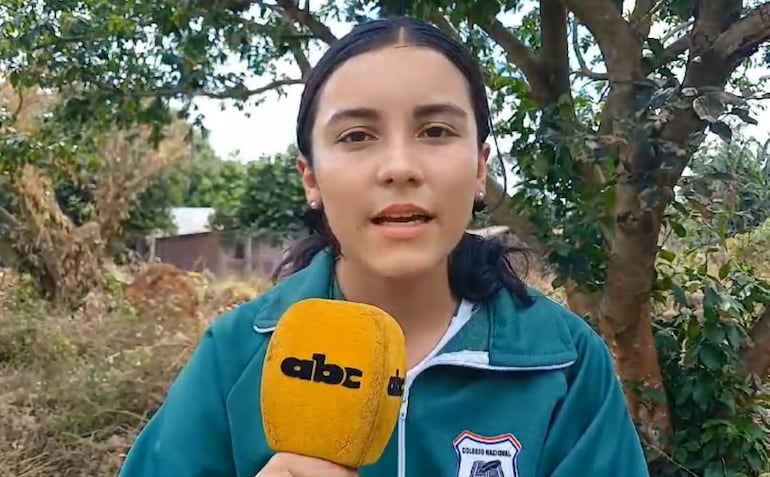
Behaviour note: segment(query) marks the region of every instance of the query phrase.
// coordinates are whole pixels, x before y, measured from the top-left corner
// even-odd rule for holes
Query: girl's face
[[[474,198],[485,190],[487,146],[479,148],[474,113],[466,79],[458,69],[440,53],[424,47],[396,45],[353,57],[337,69],[328,79],[319,94],[312,138],[314,159],[312,171],[304,157],[298,161],[308,200],[323,207],[331,229],[339,242],[344,258],[378,276],[387,278],[414,277],[445,265],[447,257],[459,241],[471,218]]]

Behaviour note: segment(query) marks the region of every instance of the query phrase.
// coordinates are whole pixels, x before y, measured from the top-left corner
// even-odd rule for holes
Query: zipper
[[[444,365],[495,371],[549,371],[563,369],[573,365],[575,360],[553,365],[540,366],[520,367],[493,366],[482,362],[474,362],[458,358],[453,354],[465,354],[461,352],[435,356],[414,369],[412,375],[408,374],[405,382],[404,393],[399,412],[397,427],[397,477],[406,477],[406,423],[410,388],[413,382],[420,373],[429,368],[440,365]],[[473,353],[472,356],[489,356],[485,353]]]
[[[483,352],[460,351],[451,353],[430,355],[421,363],[414,367],[405,379],[404,392],[398,415],[397,428],[397,477],[406,477],[406,422],[408,411],[408,402],[411,385],[420,373],[431,367],[442,365],[494,371],[552,371],[566,368],[574,364],[574,360],[553,365],[519,367],[507,366],[494,366],[488,364],[488,353]],[[435,354],[466,324],[475,310],[474,304],[463,300],[456,313],[454,318],[462,317],[461,319],[450,324],[450,329],[434,349]],[[275,325],[268,328],[259,328],[255,323],[252,328],[259,333],[267,333],[275,330]]]
[[[408,397],[411,384],[411,380],[409,380],[405,383],[404,396],[400,407],[397,434],[397,477],[406,477],[406,421],[408,406]]]

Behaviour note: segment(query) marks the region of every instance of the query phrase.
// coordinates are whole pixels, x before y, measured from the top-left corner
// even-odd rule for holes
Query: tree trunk
[[[609,245],[606,281],[599,308],[599,329],[607,341],[615,358],[617,372],[624,386],[631,414],[638,426],[647,445],[659,449],[665,449],[664,441],[671,433],[672,427],[654,340],[651,321],[651,293],[660,220],[657,210],[643,210],[638,197],[638,191],[625,180],[642,175],[654,165],[644,147],[639,147],[635,142],[637,121],[635,114],[636,93],[634,84],[645,77],[640,38],[611,2],[604,0],[564,0],[568,7],[591,32],[597,42],[604,57],[611,88],[602,115],[601,132],[624,140],[611,147],[619,159],[618,170],[619,181],[615,188],[616,194],[613,215],[615,226],[611,233],[604,232]],[[648,4],[637,5],[636,16],[641,15]],[[646,398],[644,390],[652,392],[658,400]]]
[[[651,323],[651,291],[657,247],[658,232],[660,225],[651,212],[640,212],[635,192],[619,187],[617,210],[626,210],[628,215],[619,217],[615,236],[612,242],[607,271],[607,282],[601,302],[599,326],[602,334],[608,342],[616,361],[617,372],[624,385],[631,414],[638,425],[646,443],[658,449],[664,449],[663,440],[671,434],[672,427]],[[626,227],[627,221],[636,220],[641,227]]]
[[[757,375],[761,379],[765,379],[770,372],[770,308],[767,308],[759,319],[752,328],[750,337],[751,341],[750,345],[746,347],[743,353],[743,359],[744,369],[748,373]]]

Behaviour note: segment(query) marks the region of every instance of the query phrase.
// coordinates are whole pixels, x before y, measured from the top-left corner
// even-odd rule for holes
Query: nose
[[[411,149],[406,141],[393,141],[383,155],[378,172],[378,181],[383,185],[417,185],[422,183],[424,179],[423,172],[418,155]]]

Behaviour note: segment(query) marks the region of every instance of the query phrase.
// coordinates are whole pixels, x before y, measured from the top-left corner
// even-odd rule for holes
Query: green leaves
[[[381,15],[409,14],[432,19],[439,18],[468,45],[483,67],[495,116],[495,139],[509,139],[510,150],[497,151],[515,170],[518,184],[511,205],[528,217],[555,273],[555,287],[570,280],[586,290],[602,291],[618,215],[616,199],[630,185],[638,195],[638,207],[651,212],[670,202],[675,181],[709,131],[726,141],[719,160],[692,163],[693,176],[677,188],[678,200],[666,221],[670,235],[660,244],[654,285],[656,341],[677,431],[676,461],[665,475],[677,475],[683,467],[704,476],[729,471],[749,473],[768,458],[754,449],[758,425],[752,427],[756,389],[741,380],[737,367],[740,350],[758,303],[768,303],[767,286],[734,261],[710,267],[701,256],[715,253],[706,248],[764,221],[770,208],[769,162],[765,150],[747,151],[731,118],[756,125],[746,98],[712,88],[683,88],[674,64],[662,65],[664,50],[678,34],[642,39],[648,76],[634,83],[630,102],[604,112],[607,82],[584,74],[568,76],[571,87],[545,108],[534,102],[532,91],[512,57],[536,58],[546,83],[559,82],[559,68],[572,69],[569,53],[562,66],[550,51],[543,58],[544,33],[538,2],[504,1],[400,0],[317,2],[312,10],[299,9],[300,20],[275,2],[135,0],[120,2],[96,0],[28,2],[5,0],[0,7],[0,68],[18,91],[51,90],[57,99],[49,114],[35,116],[36,133],[20,127],[8,110],[0,120],[0,170],[6,172],[34,162],[59,184],[59,199],[70,215],[86,220],[94,214],[88,181],[72,182],[71,176],[100,170],[93,138],[110,131],[147,126],[152,132],[151,142],[157,143],[166,127],[181,118],[199,123],[193,97],[231,98],[235,107],[257,106],[267,90],[280,92],[279,85],[296,84],[310,65],[307,53],[325,45],[323,25]],[[131,231],[164,226],[164,208],[175,202],[216,208],[216,226],[262,233],[279,241],[298,232],[305,197],[293,163],[295,150],[245,165],[196,154],[196,163],[159,178],[138,197],[129,221]],[[694,16],[698,3],[687,0],[654,1],[656,27],[676,27]],[[581,52],[581,68],[606,71],[588,28],[575,26],[574,48]],[[662,131],[683,111],[691,111],[705,123],[674,141]],[[507,22],[508,52],[481,28],[495,18]],[[12,207],[6,180],[0,177],[0,199]],[[546,38],[558,46],[570,38]],[[712,423],[714,431],[703,431],[703,423]],[[611,93],[625,85],[609,84]],[[731,436],[722,442],[716,431]],[[612,0],[619,12],[623,2]]]
[[[696,249],[691,253],[681,252],[675,255],[665,251],[659,255],[668,266],[659,268],[656,288],[663,293],[656,294],[660,303],[676,310],[674,315],[669,314],[656,320],[656,345],[660,351],[661,367],[673,407],[675,430],[675,459],[678,465],[697,475],[706,475],[727,469],[727,473],[714,475],[758,475],[770,457],[763,441],[770,428],[770,424],[758,399],[762,389],[742,375],[741,350],[752,323],[770,295],[770,285],[752,276],[746,266],[729,260],[714,270],[715,276],[699,261]],[[678,477],[683,474],[672,468],[665,471],[661,475]]]
[[[264,158],[244,164],[240,163],[227,162],[209,177],[212,183],[201,182],[198,186],[198,197],[206,196],[210,198],[206,205],[214,207],[216,211],[212,224],[218,229],[233,229],[256,234],[265,239],[280,242],[293,237],[301,231],[303,227],[301,216],[305,206],[305,197],[300,176],[294,165],[296,150],[292,147],[284,154]]]

